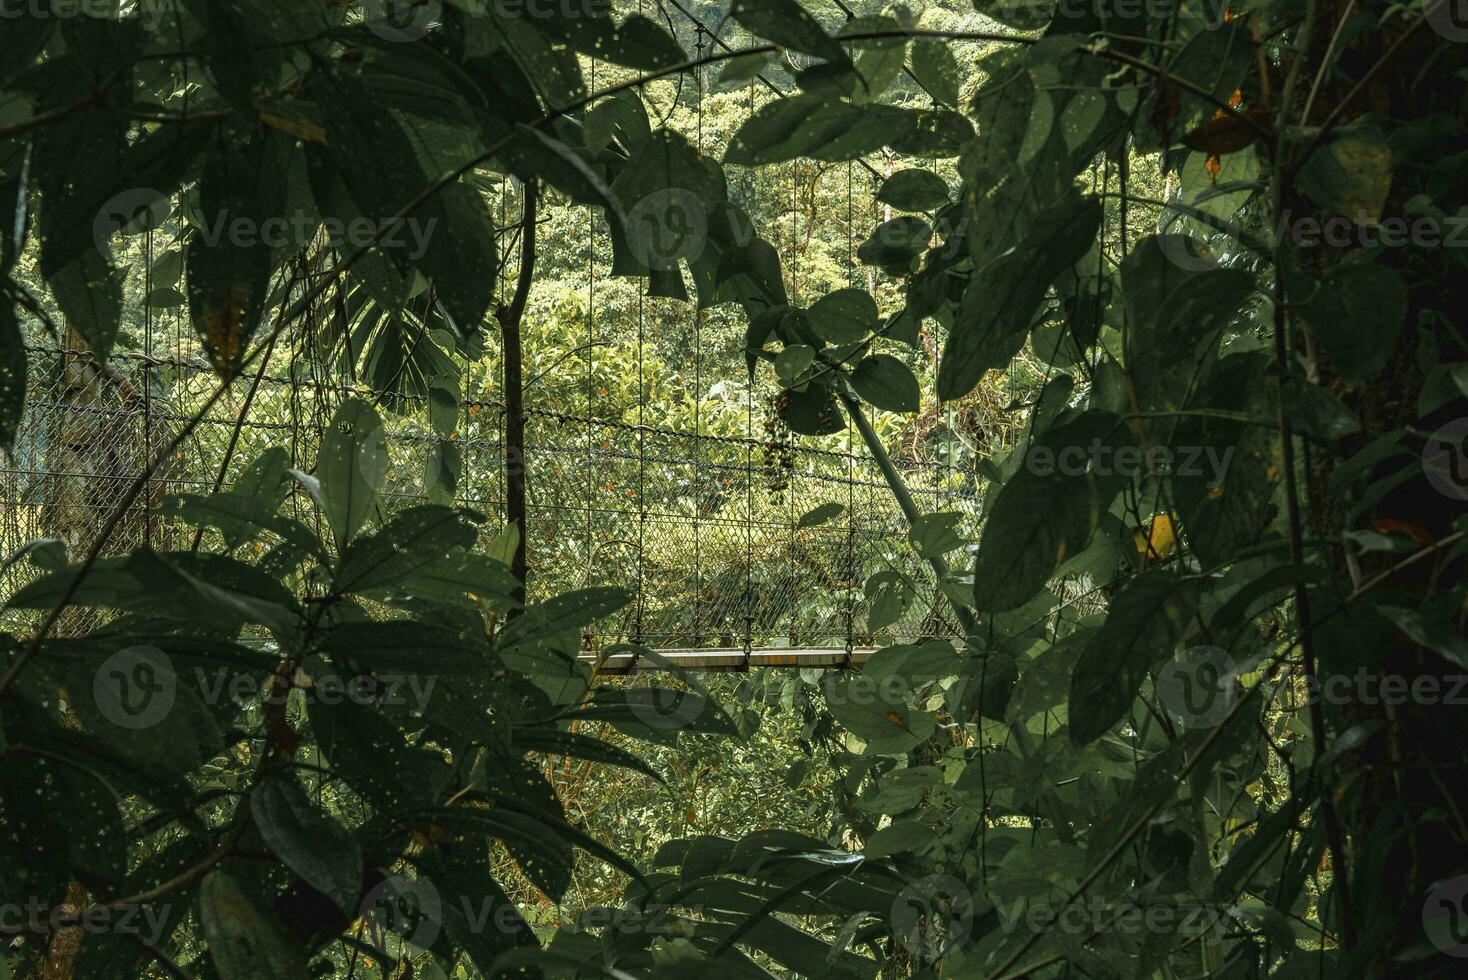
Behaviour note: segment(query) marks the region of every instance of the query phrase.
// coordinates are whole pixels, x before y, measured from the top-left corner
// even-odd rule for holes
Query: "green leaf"
[[[841,45],[832,39],[812,16],[795,0],[735,0],[729,12],[733,19],[752,33],[787,48],[837,63],[847,63],[848,59]]]
[[[921,118],[914,111],[884,104],[859,105],[831,100],[825,96],[806,93],[769,102],[746,120],[729,144],[724,162],[749,166],[790,161],[803,156],[829,162],[854,160],[899,141],[917,130]]]
[[[847,51],[854,51],[855,70],[845,72],[855,83],[846,88],[846,93],[857,102],[869,102],[879,99],[902,72],[906,59],[907,39],[901,36],[901,24],[890,15],[851,17],[840,29],[838,36],[844,37],[862,33],[889,32],[891,37],[851,42],[847,45]]]
[[[320,647],[319,651],[342,663],[359,663],[374,670],[405,671],[427,675],[466,673],[489,670],[488,647],[482,639],[477,641],[440,626],[410,621],[368,622],[342,624],[331,629]]]
[[[388,457],[382,420],[371,404],[354,397],[342,403],[335,414],[321,444],[316,467],[324,511],[338,548],[344,548],[372,513],[385,482]]]
[[[874,683],[858,675],[830,672],[823,678],[822,687],[829,710],[842,726],[867,743],[867,750],[875,754],[892,754],[905,752],[933,733],[937,727],[931,715],[914,707],[891,685]]]
[[[1045,645],[1039,654],[1025,666],[1014,688],[1005,712],[1009,720],[1022,723],[1038,713],[1055,708],[1065,702],[1069,692],[1069,684],[1075,662],[1095,632],[1093,627],[1084,627],[1052,644]]]
[[[427,202],[416,210],[407,228],[419,236],[409,244],[413,255],[422,250],[419,266],[434,284],[436,296],[460,333],[471,335],[480,329],[495,293],[499,253],[494,223],[481,194],[468,181],[459,181],[441,189]]]
[[[921,169],[908,169],[896,173],[885,181],[877,195],[877,200],[901,210],[920,212],[931,211],[946,205],[950,202],[948,187],[942,179],[930,171]]]
[[[1177,643],[1188,633],[1198,598],[1196,586],[1166,571],[1149,571],[1134,578],[1115,598],[1106,620],[1077,661],[1072,674],[1069,704],[1070,739],[1075,746],[1091,743],[1123,719],[1149,670],[1172,654]]]
[[[310,885],[330,898],[343,912],[353,916],[357,913],[362,883],[363,863],[361,850],[352,836],[342,825],[308,799],[296,778],[288,773],[263,778],[250,795],[250,813],[265,842],[284,864]]]
[[[1219,169],[1215,176],[1207,171],[1208,154],[1201,152],[1189,153],[1179,174],[1183,202],[1205,213],[1226,221],[1231,221],[1237,213],[1259,190],[1255,185],[1258,180],[1260,168],[1257,154],[1252,146],[1217,159]]]
[[[114,269],[103,255],[92,249],[83,249],[72,262],[50,276],[47,282],[57,303],[70,326],[82,337],[91,353],[105,359],[111,352],[121,321],[123,276],[120,270]]]
[[[807,312],[807,322],[819,337],[833,344],[853,343],[863,339],[877,327],[878,310],[874,299],[864,289],[848,288],[830,293],[818,300]]]
[[[1300,170],[1297,179],[1297,186],[1324,209],[1367,227],[1375,225],[1380,219],[1391,189],[1393,168],[1392,152],[1381,130],[1368,126],[1349,131],[1339,131],[1331,142],[1315,150]]]
[[[1205,262],[1187,260],[1189,246],[1184,236],[1156,235],[1137,242],[1122,265],[1122,282],[1128,326],[1126,358],[1139,406],[1144,410],[1177,411],[1217,350],[1223,336],[1254,289],[1254,275],[1240,269],[1222,269]]]
[[[444,564],[456,564],[462,555],[472,547],[477,533],[475,526],[466,520],[463,513],[444,506],[429,504],[410,508],[396,515],[381,529],[372,535],[358,538],[344,549],[335,581],[336,587],[343,592],[365,594],[396,585]]]
[[[1033,31],[1044,27],[1049,24],[1054,13],[1054,0],[974,0],[973,7],[986,16],[1001,23],[1022,31]],[[1067,15],[1074,16],[1073,12],[1066,11]]]
[[[273,128],[255,125],[232,124],[220,127],[197,186],[197,210],[191,218],[197,229],[187,245],[187,286],[190,315],[216,373],[228,380],[238,373],[249,341],[257,330],[266,302],[277,252],[289,255],[308,244],[284,217],[290,157],[294,150],[293,140]]]
[[[516,726],[512,736],[513,747],[518,751],[527,751],[587,760],[630,770],[649,776],[660,783],[665,781],[643,759],[613,744],[581,733],[531,726]]]
[[[1083,90],[1073,94],[1060,113],[1059,121],[1061,134],[1067,147],[1074,152],[1088,145],[1091,137],[1104,118],[1109,108],[1109,102],[1103,91]]]
[[[453,503],[464,471],[463,455],[456,442],[441,438],[430,453],[425,465],[424,484],[430,503],[446,506]]]
[[[875,634],[899,621],[914,602],[915,598],[909,589],[893,587],[882,589],[874,595],[867,616],[868,632]]]
[[[869,238],[858,247],[857,258],[864,264],[877,266],[894,275],[905,275],[913,259],[927,249],[933,233],[932,227],[921,218],[905,216],[891,220],[877,227]]]
[[[766,51],[753,54],[741,55],[727,61],[719,76],[718,82],[720,86],[746,83],[758,77],[771,63],[774,56]]]
[[[516,646],[535,642],[569,632],[577,635],[583,627],[620,609],[630,601],[631,595],[624,589],[605,587],[594,587],[565,593],[529,607],[524,614],[508,622],[502,634],[497,648],[501,653]]]
[[[921,86],[936,100],[955,109],[959,104],[961,79],[958,65],[949,44],[934,40],[919,40],[914,42],[910,67]]]
[[[814,362],[815,350],[810,346],[799,344],[787,345],[775,359],[774,366],[777,376],[784,387],[795,387]]]
[[[922,515],[913,521],[908,533],[908,539],[922,558],[929,559],[943,555],[962,547],[965,541],[957,529],[964,515],[957,512],[941,512]]]
[[[1094,242],[1101,217],[1101,203],[1093,198],[1072,194],[1036,215],[1028,235],[1016,248],[999,256],[977,272],[965,291],[962,307],[950,333],[939,371],[936,390],[940,399],[949,400],[963,396],[974,388],[986,370],[1004,367],[1022,346],[1049,286],[1058,275],[1082,259]]]
[[[204,878],[199,898],[200,918],[210,956],[221,980],[306,980],[310,976],[300,950],[286,938],[279,923],[255,904],[231,876],[217,869]]]
[[[1366,384],[1384,367],[1397,347],[1399,335],[1408,310],[1408,293],[1406,285],[1397,270],[1375,261],[1348,261],[1337,262],[1325,272],[1313,294],[1306,299],[1301,311],[1328,365],[1356,387]]]
[[[867,839],[863,852],[870,858],[886,857],[898,854],[925,852],[937,844],[937,835],[931,828],[916,820],[900,820],[878,830]]]
[[[1097,523],[1097,493],[1094,480],[1087,474],[1069,475],[1058,472],[1041,472],[1039,467],[1026,467],[1009,480],[1000,491],[987,515],[974,570],[974,605],[978,611],[1001,612],[1020,607],[1038,592],[1066,559],[1083,552]]]
[[[181,775],[194,771],[222,749],[220,731],[212,714],[166,652],[151,646],[129,646],[115,652],[107,649],[76,663],[70,668],[72,706],[84,729],[119,755],[139,765]]]
[[[1322,387],[1300,379],[1294,379],[1281,390],[1281,398],[1286,415],[1299,431],[1320,442],[1330,443],[1361,431],[1360,421],[1338,398]]]
[[[316,536],[300,522],[276,514],[269,501],[256,494],[228,492],[206,496],[185,494],[167,498],[160,504],[160,513],[202,527],[218,528],[224,537],[226,549],[232,550],[258,537],[264,532],[273,533],[304,552],[324,557],[324,552]]]
[[[335,696],[308,699],[307,707],[311,728],[334,773],[353,787],[377,808],[385,812],[400,812],[418,804],[433,793],[435,787],[448,771],[439,754],[408,745],[402,730],[380,712],[348,698]]]
[[[1269,510],[1278,486],[1276,427],[1210,417],[1190,417],[1179,420],[1172,442],[1172,493],[1188,542],[1206,567],[1224,563],[1240,550],[1255,544],[1269,519]],[[1277,416],[1276,383],[1271,375],[1272,359],[1264,350],[1222,357],[1204,379],[1194,403],[1224,412],[1231,411],[1272,420]]]
[[[785,401],[781,414],[791,430],[799,434],[816,436],[833,434],[844,430],[845,420],[833,392],[822,384],[811,384],[804,390],[787,389],[783,396]]]
[[[862,398],[878,408],[896,412],[909,413],[918,411],[920,407],[920,391],[918,381],[906,364],[892,355],[877,354],[863,358],[851,376],[851,385]]]
[[[1468,668],[1468,640],[1463,637],[1453,622],[1454,612],[1451,603],[1439,601],[1429,614],[1395,606],[1375,606],[1376,610],[1389,619],[1414,643],[1433,651],[1459,667]]]
[[[843,513],[845,509],[844,505],[832,502],[828,502],[820,505],[803,515],[797,522],[797,527],[802,528],[816,527],[826,523]]]

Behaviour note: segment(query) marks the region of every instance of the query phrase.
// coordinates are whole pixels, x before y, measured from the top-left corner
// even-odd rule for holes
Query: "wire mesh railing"
[[[587,639],[590,647],[628,640],[659,649],[857,648],[870,646],[868,579],[888,570],[910,583],[918,598],[881,635],[896,640],[958,633],[943,598],[906,543],[906,524],[872,460],[860,454],[665,429],[531,409],[527,419],[528,535],[532,600],[586,585],[615,585],[631,590],[634,601]],[[204,364],[123,356],[101,369],[86,353],[33,348],[27,401],[15,447],[0,469],[0,551],[8,555],[33,538],[62,539],[74,556],[87,548],[152,455],[170,440],[217,382]],[[371,391],[311,383],[296,377],[263,376],[243,422],[246,384],[236,384],[154,475],[106,545],[109,554],[145,545],[159,551],[189,547],[191,531],[163,518],[159,504],[168,494],[211,490],[237,425],[239,433],[225,483],[268,446],[287,447],[294,466],[311,471],[323,421],[344,396],[375,397]],[[505,504],[503,410],[496,402],[462,402],[452,438],[463,462],[452,500],[487,515],[486,534],[494,533]],[[388,455],[386,507],[400,507],[429,498],[427,463],[441,439],[422,407],[400,398],[384,414]],[[973,474],[943,463],[900,462],[916,495],[935,510],[957,510],[971,522],[978,505]],[[28,562],[15,562],[0,579],[0,592],[9,596],[37,571]],[[816,526],[802,526],[801,517],[827,502],[843,506],[838,516]],[[94,623],[79,609],[61,627],[78,633]],[[316,521],[303,494],[291,502]]]

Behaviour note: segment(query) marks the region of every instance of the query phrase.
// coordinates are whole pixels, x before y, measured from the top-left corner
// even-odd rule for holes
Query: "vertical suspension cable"
[[[745,621],[744,650],[746,670],[752,657],[752,637],[755,618],[755,602],[753,576],[752,531],[754,518],[753,471],[754,446],[753,437],[753,399],[755,384],[755,374],[752,369],[748,374],[746,394],[746,462],[745,577],[744,616]],[[757,182],[751,180],[749,210],[751,214],[757,213]],[[749,112],[752,117],[755,110],[754,81],[749,82]]]
[[[146,231],[145,248],[144,327],[144,357],[141,374],[143,393],[144,426],[143,458],[145,462],[153,459],[151,388],[151,375],[153,319],[151,306],[154,229],[150,226]],[[153,524],[154,478],[150,473],[143,498],[144,532],[144,546],[153,548]]]
[[[585,355],[586,413],[584,429],[586,444],[586,502],[584,552],[589,582],[590,568],[595,552],[593,513],[595,491],[597,483],[594,449],[593,418],[594,381],[593,359],[596,341],[595,320],[595,300],[596,290],[595,267],[596,231],[594,207],[587,205],[588,237],[587,275],[588,279],[587,306],[587,341]],[[592,59],[589,70],[589,84],[591,92],[596,90],[596,61]],[[593,647],[594,627],[588,623],[583,645],[588,649]]]
[[[507,470],[505,410],[507,386],[506,381],[506,355],[503,329],[499,333],[500,338],[499,375],[499,402],[501,407],[495,411],[495,440],[494,447],[496,463],[494,468],[496,488],[502,511],[508,515],[508,474]],[[506,287],[505,270],[508,257],[508,249],[502,251],[497,283],[496,310],[504,308]],[[501,178],[500,196],[500,228],[508,228],[508,202],[510,190],[509,177]]]
[[[704,323],[704,313],[701,302],[695,299],[694,333],[695,341],[693,408],[694,435],[693,442],[694,454],[693,534],[694,538],[693,646],[702,646],[702,634],[699,610],[702,585],[701,552],[701,496],[703,492],[701,470],[702,440],[701,421],[702,373],[702,334]],[[703,93],[704,75],[702,68],[694,68],[698,154],[702,155],[704,143]],[[702,60],[705,45],[705,30],[699,23],[696,34],[696,60]]]
[[[636,496],[637,518],[636,593],[632,643],[643,644],[644,616],[646,600],[644,554],[647,510],[645,492],[645,411],[647,396],[644,371],[644,298],[649,284],[639,281],[637,282],[636,317],[637,330],[636,357],[638,390],[637,397],[637,481]],[[638,0],[638,15],[643,15],[643,0]]]
[[[856,600],[855,581],[861,577],[857,565],[855,527],[855,456],[851,418],[847,412],[846,426],[847,482],[848,495],[847,510],[846,565],[848,588],[845,615],[845,627],[846,649],[845,666],[850,668],[854,645],[854,627]],[[846,253],[848,287],[854,287],[855,282],[853,222],[854,218],[853,197],[853,164],[848,161],[846,187],[847,208],[846,223]]]

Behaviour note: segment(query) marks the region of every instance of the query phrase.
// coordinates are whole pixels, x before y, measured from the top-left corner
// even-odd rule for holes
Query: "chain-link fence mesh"
[[[906,541],[906,524],[872,460],[861,455],[739,438],[709,436],[532,410],[527,421],[528,533],[532,600],[590,584],[626,587],[635,598],[617,618],[599,625],[592,645],[625,639],[661,649],[710,648],[862,647],[872,644],[866,583],[873,574],[892,569],[913,587],[918,598],[883,634],[894,639],[957,633],[950,611]],[[63,540],[74,558],[87,549],[150,457],[170,441],[218,382],[203,364],[120,356],[102,369],[85,353],[31,350],[31,386],[16,445],[0,471],[0,551],[8,555],[35,537]],[[211,491],[232,440],[250,385],[239,381],[154,475],[107,543],[108,554],[146,545],[161,552],[190,546],[192,531],[164,518],[158,505],[170,493]],[[266,447],[283,446],[301,470],[311,472],[325,419],[344,396],[375,398],[371,391],[314,383],[293,377],[263,376],[238,435],[225,484]],[[453,499],[486,515],[486,535],[502,524],[504,508],[504,410],[493,402],[464,402],[453,438],[463,462]],[[441,447],[423,406],[402,399],[383,407],[389,451],[386,499],[390,509],[426,499],[428,463]],[[976,506],[974,476],[941,463],[899,464],[924,509],[962,511],[971,522]],[[23,560],[5,571],[0,590],[8,596],[38,571]],[[817,526],[801,527],[800,518],[825,502],[843,505],[842,513]],[[304,493],[288,502],[304,520],[319,521]],[[95,622],[77,609],[61,629],[77,633]]]

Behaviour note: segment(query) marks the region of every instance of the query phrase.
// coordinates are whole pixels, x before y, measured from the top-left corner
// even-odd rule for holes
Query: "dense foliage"
[[[280,349],[335,396],[307,462],[278,447],[235,460],[216,482],[157,500],[158,512],[189,532],[169,551],[41,538],[5,559],[37,573],[5,600],[0,658],[0,977],[671,977],[1448,976],[1468,950],[1468,780],[1462,739],[1468,339],[1464,335],[1465,58],[1458,4],[1302,0],[936,4],[930,9],[754,0],[733,3],[237,0],[87,4],[0,1],[0,441],[14,440],[36,338],[87,349],[87,365],[136,348],[145,311],[177,310],[220,380],[127,490],[107,533],[191,429]],[[444,492],[421,506],[392,505],[383,415],[420,400],[441,450],[433,486],[454,485],[457,395],[491,393],[514,419],[533,387],[536,405],[569,413],[653,408],[663,422],[734,433],[757,394],[791,439],[860,438],[910,523],[909,539],[966,638],[883,645],[859,671],[765,673],[711,684],[671,669],[653,684],[613,682],[582,657],[583,629],[627,602],[625,590],[598,586],[526,600],[524,510],[478,514]],[[893,456],[935,439],[987,482],[981,515],[921,512]],[[726,408],[680,376],[689,340],[724,352]],[[920,593],[897,574],[868,580],[874,631]],[[163,228],[179,246],[138,266],[138,231]],[[582,296],[599,250],[616,280]],[[524,476],[511,431],[505,471]]]

